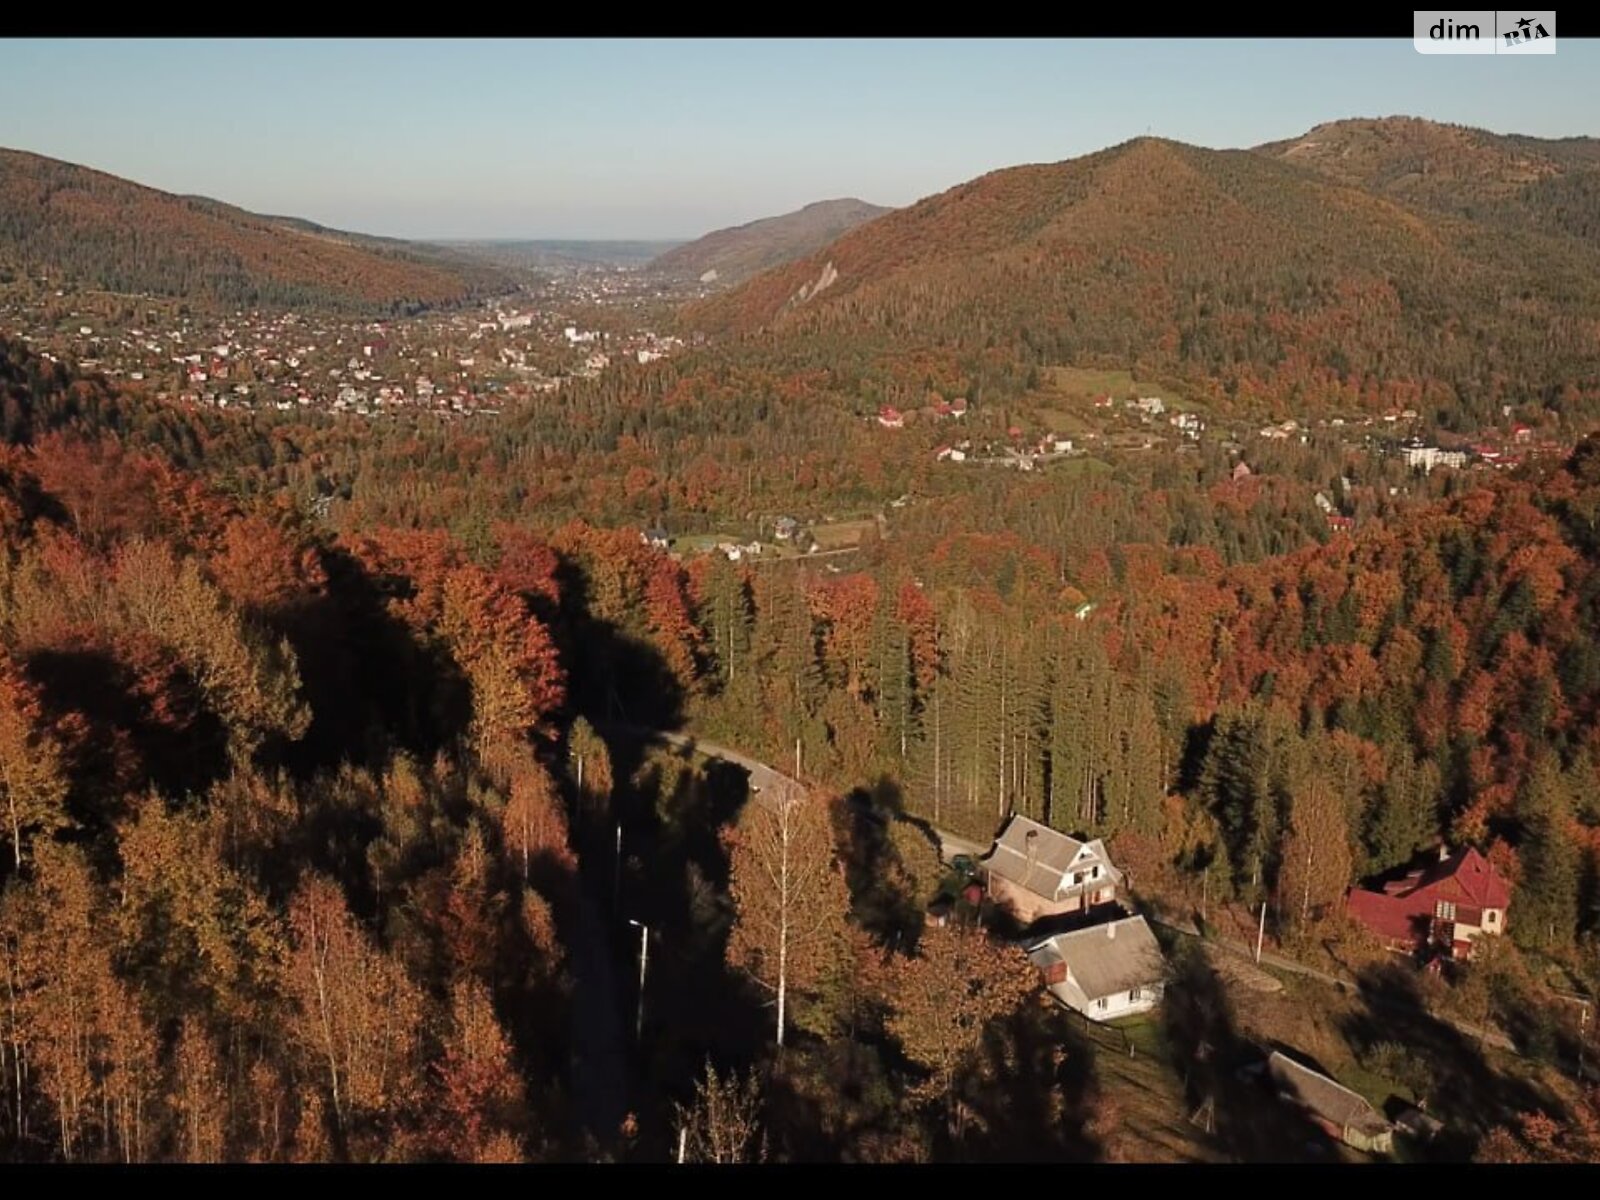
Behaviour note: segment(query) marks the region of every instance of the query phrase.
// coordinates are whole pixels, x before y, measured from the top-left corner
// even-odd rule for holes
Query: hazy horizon
[[[1408,40],[1380,41],[655,41],[397,41],[7,41],[0,49],[0,143],[95,168],[159,189],[370,234],[427,241],[681,241],[834,197],[900,207],[1000,167],[1070,158],[1148,134],[1215,148],[1240,148],[1296,135],[1331,119],[1403,115],[1544,137],[1592,135],[1600,103],[1600,48],[1568,38],[1554,57],[1421,56]]]

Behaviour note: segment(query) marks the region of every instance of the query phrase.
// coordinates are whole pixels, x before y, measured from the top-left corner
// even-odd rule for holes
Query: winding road
[[[578,934],[571,957],[577,994],[587,999],[572,1006],[571,1043],[571,1078],[580,1128],[592,1135],[599,1146],[606,1146],[619,1130],[627,1110],[627,1029],[619,1008],[619,986],[610,951],[611,941],[606,929],[604,915],[593,893],[593,880],[580,878],[577,898]]]
[[[748,772],[753,798],[766,805],[785,792],[803,792],[805,784],[767,764],[751,758],[733,749],[683,733],[613,723],[608,727],[628,734],[648,743],[662,744],[724,761],[740,767]],[[989,848],[947,831],[931,827],[941,846],[941,851],[946,862],[960,853],[976,858],[987,853]]]

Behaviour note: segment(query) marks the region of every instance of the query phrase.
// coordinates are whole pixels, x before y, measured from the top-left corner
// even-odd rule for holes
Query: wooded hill
[[[256,215],[210,199],[173,195],[84,167],[21,151],[0,150],[0,262],[13,270],[121,292],[158,294],[232,305],[317,306],[341,310],[403,313],[460,301],[499,284],[499,272],[436,248],[331,230],[304,220]]]
[[[758,272],[797,259],[825,245],[841,235],[893,210],[851,198],[814,202],[797,211],[711,232],[696,240],[668,251],[653,261],[652,268],[670,274],[696,278],[715,270],[719,282],[736,283]]]
[[[1338,121],[1319,125],[1301,137],[1257,147],[1258,152],[1315,170],[1343,183],[1360,186],[1414,207],[1452,213],[1515,230],[1532,230],[1580,238],[1594,244],[1600,237],[1600,140],[1592,138],[1543,139],[1519,135],[1501,135],[1482,130],[1406,117]]]
[[[1302,412],[1361,378],[1410,381],[1428,403],[1488,414],[1507,391],[1556,399],[1566,384],[1571,404],[1595,390],[1600,252],[1585,239],[1419,210],[1264,153],[1207,150],[1146,137],[1073,161],[998,170],[860,227],[814,253],[686,310],[687,325],[725,335],[776,334],[772,352],[801,357],[822,347],[865,377],[887,373],[913,353],[975,373],[997,362],[1044,365],[1098,361],[1191,380],[1223,403]]]

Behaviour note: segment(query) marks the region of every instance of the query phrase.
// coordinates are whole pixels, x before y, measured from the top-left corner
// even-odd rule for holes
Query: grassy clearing
[[[1182,1070],[1165,1039],[1158,1012],[1124,1019],[1106,1029],[1089,1035],[1102,1102],[1114,1107],[1116,1120],[1105,1150],[1119,1161],[1152,1162],[1214,1162],[1223,1158],[1213,1139],[1189,1120]],[[1131,1056],[1110,1032],[1123,1034],[1134,1049]]]
[[[1090,398],[1108,394],[1120,401],[1136,388],[1132,375],[1127,370],[1110,370],[1062,366],[1049,367],[1043,372],[1041,381],[1046,389],[1063,395]]]
[[[1062,408],[1046,406],[1036,408],[1033,415],[1038,424],[1053,433],[1069,436],[1078,436],[1090,430],[1094,427],[1080,415]]]
[[[673,548],[682,554],[695,554],[708,552],[721,542],[742,542],[746,539],[728,533],[714,532],[710,533],[684,535],[673,539]]]
[[[877,526],[875,520],[842,521],[814,526],[811,531],[820,551],[839,549],[860,545],[877,536]]]
[[[1053,395],[1088,402],[1106,394],[1119,402],[1132,395],[1160,397],[1170,407],[1193,408],[1182,391],[1147,379],[1136,380],[1130,371],[1064,366],[1046,368],[1041,374],[1040,395],[1045,396]]]

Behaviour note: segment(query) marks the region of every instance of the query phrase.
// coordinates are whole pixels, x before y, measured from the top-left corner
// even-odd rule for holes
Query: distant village
[[[683,349],[682,340],[646,329],[602,331],[579,317],[619,295],[631,302],[632,292],[613,292],[582,274],[539,295],[499,298],[478,307],[387,321],[360,321],[292,312],[241,310],[222,315],[203,315],[154,299],[55,294],[54,303],[11,295],[0,302],[0,324],[45,358],[140,387],[158,399],[199,407],[287,411],[314,410],[367,418],[412,411],[429,411],[451,416],[494,415],[508,404],[555,391],[573,379],[592,379],[621,363],[652,364]]]
[[[1042,418],[1030,428],[1011,423],[1001,436],[964,436],[970,404],[966,398],[938,399],[912,411],[884,404],[871,419],[881,430],[900,431],[912,426],[948,430],[928,452],[936,462],[969,467],[995,467],[1030,472],[1054,462],[1102,451],[1196,450],[1207,436],[1238,457],[1233,476],[1235,483],[1251,476],[1251,443],[1297,442],[1303,445],[1329,435],[1364,453],[1395,457],[1417,473],[1428,474],[1436,470],[1496,470],[1514,468],[1539,457],[1565,457],[1574,449],[1570,438],[1554,438],[1517,419],[1512,405],[1502,407],[1503,427],[1431,442],[1416,433],[1422,418],[1415,409],[1402,409],[1356,418],[1330,417],[1311,422],[1292,419],[1257,427],[1238,422],[1222,422],[1158,396],[1134,394],[1120,400],[1102,393],[1074,414],[1070,433]],[[1346,531],[1355,524],[1332,497],[1320,492],[1314,497],[1331,530]]]

